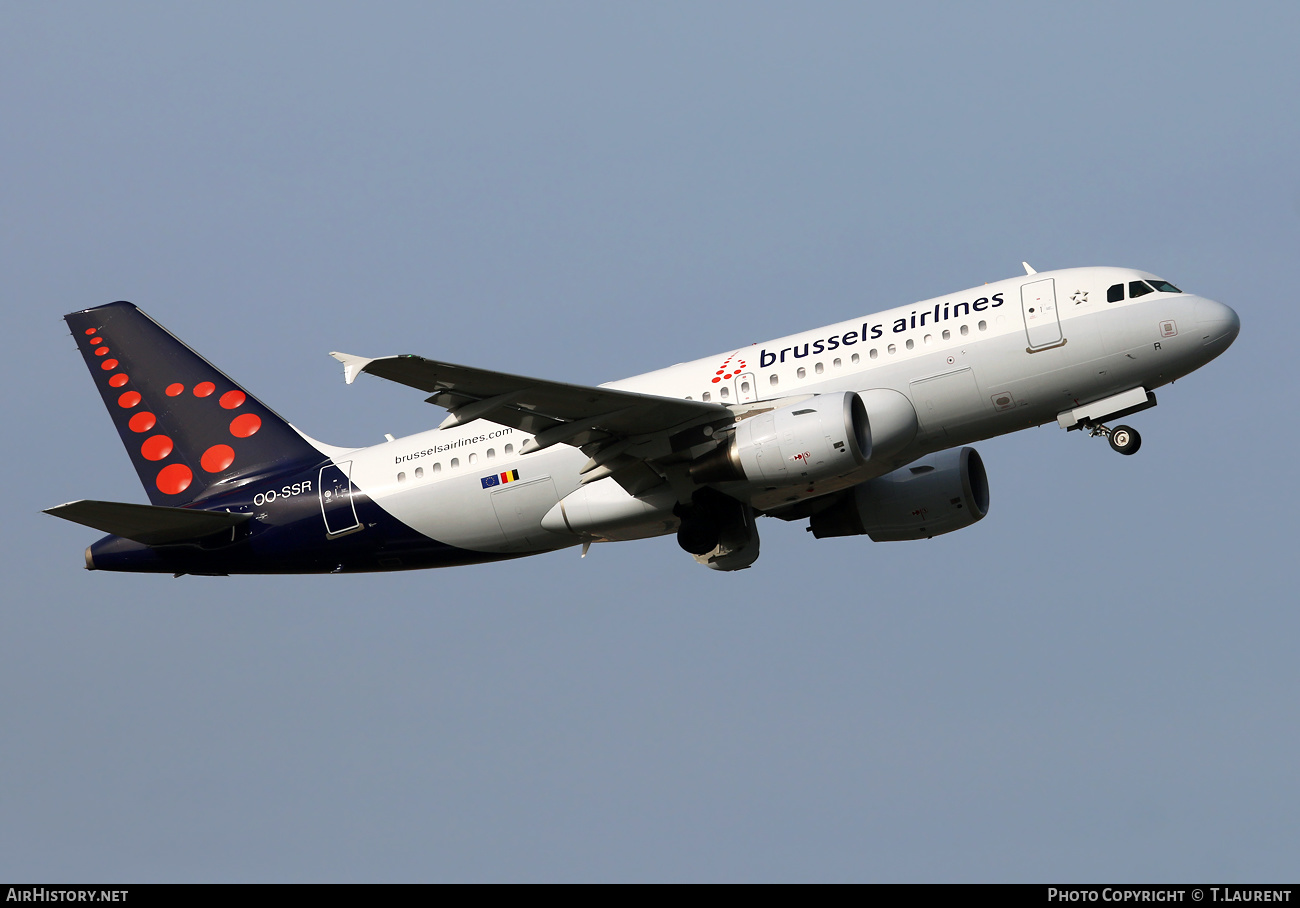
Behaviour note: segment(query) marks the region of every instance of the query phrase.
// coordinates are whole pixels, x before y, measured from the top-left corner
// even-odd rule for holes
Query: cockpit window
[[[1136,298],[1155,291],[1144,281],[1131,281],[1129,284],[1129,294],[1130,298]]]
[[[1162,280],[1155,279],[1148,282],[1153,286],[1155,290],[1162,292],[1181,293],[1182,291],[1170,283]]]
[[[1121,283],[1109,286],[1107,293],[1107,301],[1111,303],[1124,300],[1124,285]]]

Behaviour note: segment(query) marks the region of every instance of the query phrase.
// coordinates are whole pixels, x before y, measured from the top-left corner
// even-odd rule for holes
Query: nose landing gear
[[[1116,426],[1112,429],[1099,423],[1086,423],[1090,437],[1106,436],[1112,450],[1124,455],[1131,455],[1137,452],[1141,445],[1141,437],[1137,430],[1125,425]]]

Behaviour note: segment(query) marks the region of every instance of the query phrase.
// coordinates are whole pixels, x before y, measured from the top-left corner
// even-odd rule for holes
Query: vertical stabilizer
[[[105,305],[64,316],[152,504],[179,507],[257,475],[321,461],[324,455],[279,416],[128,301]]]

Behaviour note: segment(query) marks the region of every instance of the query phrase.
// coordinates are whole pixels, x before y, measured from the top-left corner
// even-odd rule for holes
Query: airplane
[[[1156,405],[1155,391],[1223,354],[1240,332],[1236,311],[1145,272],[1107,266],[1041,272],[1022,262],[1026,274],[596,386],[561,383],[403,355],[372,358],[336,352],[348,385],[364,373],[414,388],[449,413],[438,428],[361,449],[327,445],[304,434],[130,303],[115,302],[64,316],[150,500],[150,505],[80,499],[45,512],[110,534],[85,549],[86,569],[200,575],[389,571],[490,562],[573,547],[673,534],[695,561],[720,572],[747,569],[759,556],[758,516],[804,522],[815,538],[864,535],[875,541],[921,540],[968,527],[988,514],[990,485],[973,442],[1050,423],[1107,439],[1112,450],[1131,456],[1142,442],[1135,428],[1108,424]]]

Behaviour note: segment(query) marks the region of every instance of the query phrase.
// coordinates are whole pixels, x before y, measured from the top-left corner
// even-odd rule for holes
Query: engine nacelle
[[[879,463],[898,453],[911,444],[917,435],[919,426],[916,412],[910,399],[905,395],[893,389],[872,389],[858,392],[868,415],[871,450],[868,458]]]
[[[844,475],[873,459],[881,461],[903,449],[916,437],[918,424],[915,410],[906,396],[892,389],[874,389],[859,393],[843,392],[827,394],[741,420],[730,440],[691,465],[691,475],[698,483],[745,481],[776,486],[821,480]]]
[[[745,480],[751,482],[778,485],[816,480],[842,475],[865,463],[871,454],[871,439],[865,407],[856,393],[840,392],[820,396],[745,419],[738,423],[730,440],[691,465],[691,477],[701,483]]]
[[[989,503],[989,490],[986,473],[979,455],[973,448],[965,447],[927,456],[905,467],[856,486],[838,502],[810,519],[810,528],[816,538],[867,534],[875,542],[913,540],[932,537],[968,527],[986,516]]]

